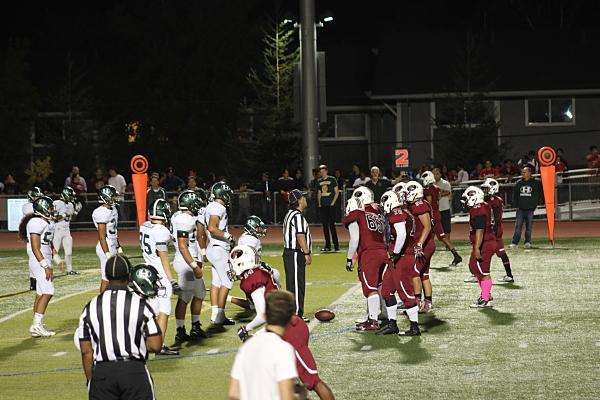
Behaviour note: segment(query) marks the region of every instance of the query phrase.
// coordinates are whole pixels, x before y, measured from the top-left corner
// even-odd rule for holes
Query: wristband
[[[200,251],[200,255],[203,257],[207,256],[206,255],[206,250],[205,248],[201,248]]]
[[[233,236],[228,232],[224,232],[224,236],[223,234],[224,239],[228,240]]]
[[[44,269],[48,269],[50,267],[46,259],[43,259],[43,260],[39,262],[40,266]]]
[[[119,254],[123,254],[124,252],[122,248],[122,247],[119,246],[117,249],[117,253]]]
[[[195,261],[193,261],[189,263],[189,265],[192,269],[196,269],[198,267],[198,263]]]
[[[107,259],[112,257],[112,254],[110,252],[106,252],[105,255]]]

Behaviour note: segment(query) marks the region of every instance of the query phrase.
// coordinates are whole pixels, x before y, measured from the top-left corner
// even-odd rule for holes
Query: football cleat
[[[473,275],[471,275],[463,280],[465,281],[463,282],[468,283],[476,283],[478,282],[477,278]]]
[[[235,321],[232,320],[228,318],[225,317],[221,320],[212,322],[216,325],[220,325],[227,326],[235,325]]]
[[[376,335],[387,335],[398,334],[399,332],[399,328],[398,328],[396,320],[389,320],[388,324],[383,328],[377,332],[376,331]]]
[[[66,275],[80,275],[80,272],[72,270],[71,271],[67,271]]]
[[[356,328],[359,331],[375,331],[380,329],[380,325],[378,321],[372,319],[368,319],[362,323],[357,325]]]
[[[30,327],[29,331],[32,337],[50,337],[55,335],[56,334],[54,331],[50,331],[42,324],[35,324]]]
[[[490,296],[490,300],[488,301],[483,300],[482,296],[481,298],[480,296],[477,301],[469,306],[471,307],[469,308],[489,308],[493,307],[492,300],[493,300]]]
[[[177,342],[182,342],[187,341],[191,338],[190,337],[186,332],[185,327],[177,327],[176,331],[175,340]]]
[[[179,355],[179,352],[174,350],[172,350],[167,346],[163,346],[162,350],[157,354],[160,355]]]
[[[514,278],[511,276],[506,275],[506,276],[497,280],[498,283],[512,283],[514,282]]]
[[[325,248],[321,248],[320,251],[320,252],[324,253],[327,252],[331,252],[331,248],[329,247],[323,247]]]
[[[201,327],[201,326],[200,322],[196,322],[192,324],[192,327],[189,336],[190,340],[197,340],[208,337],[208,335]]]
[[[252,335],[249,334],[246,328],[246,327],[243,326],[238,329],[237,334],[240,339],[242,342],[246,342]]]
[[[301,317],[302,319],[305,323],[309,323],[311,321],[306,317],[303,316]]]
[[[340,251],[340,247],[339,246],[335,246],[333,251],[337,253],[338,252]]]
[[[418,300],[419,312],[419,313],[423,313],[427,312],[425,310],[425,301],[420,300],[419,302]]]
[[[454,266],[458,266],[463,260],[461,256],[457,256],[459,257],[455,257],[453,261],[448,265],[452,267]]]
[[[420,336],[421,334],[418,324],[414,323],[411,322],[411,326],[409,330],[401,332],[398,333],[398,336],[405,337]]]

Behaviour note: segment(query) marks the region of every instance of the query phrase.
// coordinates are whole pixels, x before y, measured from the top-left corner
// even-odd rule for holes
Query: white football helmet
[[[423,187],[418,181],[414,181],[407,182],[403,191],[405,201],[409,203],[413,203],[423,198]]]
[[[484,191],[479,188],[475,186],[469,186],[464,192],[460,201],[465,205],[470,208],[476,205],[484,202]]]
[[[481,186],[485,193],[485,189],[487,189],[487,194],[491,195],[495,195],[498,191],[499,189],[499,185],[498,181],[492,178],[487,178]]]
[[[430,171],[426,171],[421,175],[421,179],[420,177],[423,186],[425,187],[435,183],[435,179],[433,173]]]
[[[352,211],[359,210],[361,209],[358,202],[358,199],[354,197],[350,197],[347,201],[345,212],[345,215],[347,215],[351,213]]]
[[[364,210],[365,206],[374,202],[374,195],[372,191],[368,188],[364,186],[360,186],[352,192],[352,197],[356,199],[359,209]]]
[[[380,202],[381,206],[383,209],[385,214],[389,214],[394,209],[401,206],[398,196],[398,194],[393,191],[386,191],[382,196]]]
[[[407,183],[405,182],[400,182],[393,186],[392,191],[396,193],[401,204],[404,204],[406,201],[404,195],[405,197],[404,188],[405,188]]]
[[[230,271],[234,276],[239,277],[246,271],[260,266],[260,257],[253,247],[246,245],[238,245],[232,249],[230,253],[229,260]]]

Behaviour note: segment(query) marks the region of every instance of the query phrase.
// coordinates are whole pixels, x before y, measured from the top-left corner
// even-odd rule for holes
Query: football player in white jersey
[[[157,199],[151,206],[149,210],[149,221],[146,221],[140,228],[140,245],[145,263],[153,266],[157,271],[159,275],[159,290],[157,295],[148,302],[157,314],[157,321],[160,327],[164,339],[167,329],[168,318],[171,313],[171,300],[174,288],[179,289],[172,275],[168,254],[168,244],[171,240],[170,222],[171,214],[169,203],[163,199]],[[159,355],[176,355],[180,353],[170,349],[164,345]]]
[[[28,202],[23,204],[22,209],[22,218],[25,218],[26,216],[34,213],[33,206],[33,202],[39,197],[43,196],[43,193],[39,187],[34,187],[27,192]],[[34,277],[30,274],[30,290],[36,290],[36,281]],[[31,257],[29,247],[27,247],[27,251],[28,257]]]
[[[53,282],[54,276],[51,261],[53,253],[52,240],[54,229],[54,209],[52,200],[46,196],[40,196],[33,203],[34,213],[26,216],[21,222],[19,228],[19,234],[21,238],[27,241],[30,274],[36,278],[36,295],[33,307],[34,313],[33,322],[29,330],[32,337],[47,337],[55,335],[54,331],[49,331],[43,323],[43,318],[50,300],[54,293],[54,286]]]
[[[61,247],[64,247],[65,262],[67,271],[66,275],[77,275],[80,273],[73,270],[72,256],[73,240],[70,231],[70,222],[72,218],[76,216],[82,207],[81,203],[77,201],[74,189],[67,185],[62,191],[59,199],[54,201],[54,206],[56,218],[55,231],[53,241],[53,245],[56,251],[56,253],[53,258],[54,263],[58,265],[63,264],[59,254]]]
[[[206,333],[201,329],[200,315],[206,292],[203,276],[202,263],[197,242],[198,238],[205,237],[204,226],[198,222],[198,212],[205,204],[196,191],[186,190],[181,193],[178,198],[178,211],[173,216],[171,223],[172,235],[175,243],[176,253],[173,264],[178,276],[178,282],[181,289],[175,309],[177,332],[175,337],[176,343],[188,340],[196,340],[207,337]],[[185,316],[188,304],[190,304],[192,327],[188,336],[185,327]]]
[[[229,291],[233,287],[233,282],[230,278],[228,273],[229,269],[229,251],[235,244],[235,239],[228,231],[228,220],[227,209],[230,205],[231,199],[233,193],[229,186],[223,182],[217,182],[212,186],[210,195],[211,201],[206,208],[205,213],[205,219],[207,227],[209,241],[206,253],[209,260],[212,266],[212,281],[210,294],[211,302],[211,321],[218,325],[232,325],[236,323],[232,320],[226,318],[224,310]]]
[[[99,189],[98,196],[100,206],[96,208],[92,214],[92,218],[95,226],[98,232],[98,243],[96,246],[96,252],[100,262],[101,278],[100,293],[104,292],[108,286],[108,281],[105,275],[105,265],[107,259],[116,254],[122,254],[123,251],[118,241],[118,235],[117,231],[118,221],[118,211],[116,207],[118,203],[119,193],[112,185],[106,185]]]

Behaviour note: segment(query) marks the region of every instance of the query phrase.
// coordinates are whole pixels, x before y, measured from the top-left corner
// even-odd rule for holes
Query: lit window
[[[575,118],[574,99],[568,98],[553,98],[549,99],[534,99],[525,101],[526,117],[526,125],[532,125],[555,124],[571,125],[575,124]]]

